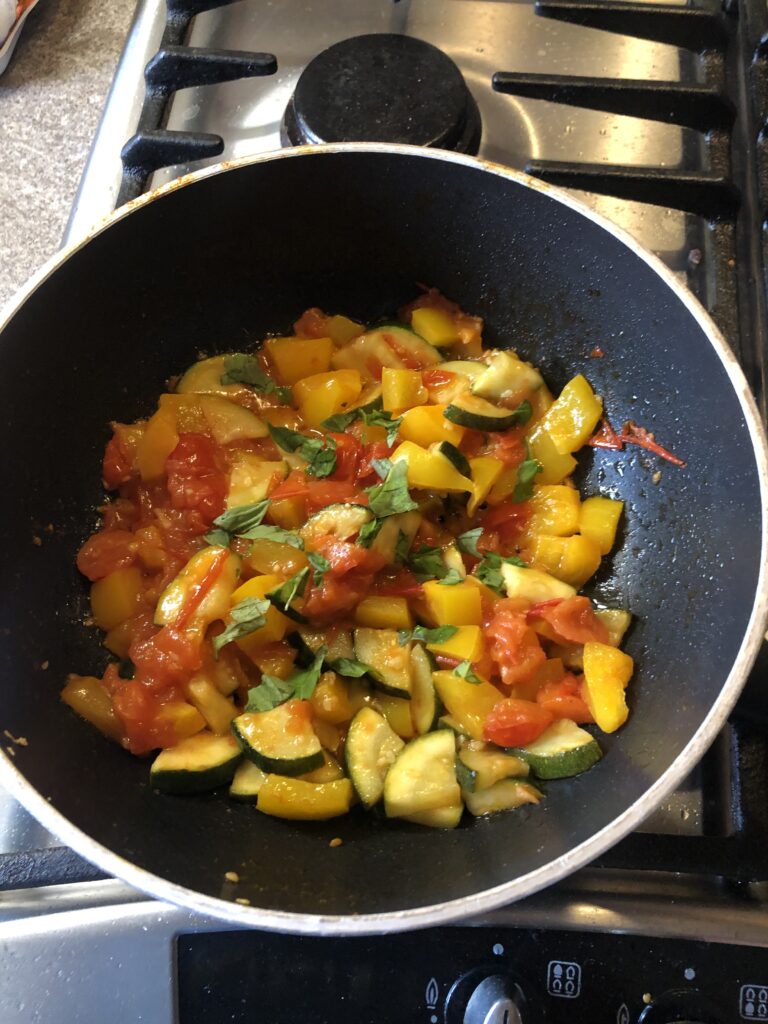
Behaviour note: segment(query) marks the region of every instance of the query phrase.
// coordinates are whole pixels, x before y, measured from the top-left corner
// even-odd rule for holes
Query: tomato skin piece
[[[510,499],[506,499],[497,505],[489,508],[483,513],[482,525],[487,531],[497,533],[502,544],[512,544],[524,529],[532,513],[529,502],[514,502]]]
[[[438,367],[426,369],[422,374],[422,381],[425,387],[430,388],[435,388],[449,384],[455,379],[456,374],[451,371],[443,370]]]
[[[322,479],[318,480],[309,480],[307,484],[307,513],[311,514],[325,508],[329,505],[339,503],[345,503],[368,504],[368,496],[363,494],[352,482],[329,479]]]
[[[536,696],[536,702],[548,711],[552,716],[554,720],[565,718],[569,719],[577,724],[589,724],[595,721],[581,694],[581,688],[579,680],[570,673],[566,673],[560,681],[546,684],[540,688]]]
[[[92,581],[96,581],[108,575],[115,570],[128,567],[134,564],[137,558],[137,544],[133,534],[129,530],[115,530],[101,531],[94,534],[84,543],[77,555],[77,566],[80,572]]]
[[[326,573],[320,587],[308,586],[302,613],[311,620],[322,620],[336,617],[340,613],[350,611],[355,608],[370,589],[372,578],[370,574],[360,574],[352,572],[341,578],[336,577],[330,573]]]
[[[359,441],[353,435],[333,432],[327,435],[336,442],[336,468],[329,478],[336,481],[352,481],[356,479],[363,448]]]
[[[486,740],[503,747],[514,747],[523,746],[536,740],[552,722],[553,718],[550,712],[536,703],[515,698],[508,698],[500,701],[489,713],[484,724],[483,735]]]
[[[511,430],[503,432],[491,433],[489,437],[492,446],[490,454],[507,467],[515,467],[524,461],[526,457],[526,448],[522,430]]]
[[[380,459],[387,458],[393,450],[386,442],[380,441],[368,444],[362,447],[361,454],[356,476],[357,483],[364,486],[371,486],[381,481],[373,466],[373,461]]]
[[[135,667],[135,678],[148,688],[159,692],[175,685],[180,685],[188,681],[191,675],[201,667],[203,660],[201,639],[167,625],[148,636],[146,631],[134,637],[129,649],[129,657]]]
[[[111,490],[117,489],[120,485],[128,482],[133,474],[132,460],[122,444],[118,436],[114,435],[107,444],[102,465],[102,477],[106,489]]]
[[[227,477],[218,466],[216,445],[204,434],[182,433],[179,437],[179,442],[166,461],[167,486],[172,508],[196,510],[208,525],[223,512],[227,490]]]
[[[274,501],[297,497],[302,498],[306,498],[308,494],[308,480],[306,474],[300,470],[294,470],[289,473],[287,478],[276,485],[269,493],[269,497]]]
[[[378,596],[420,597],[423,593],[422,585],[409,569],[401,568],[395,572],[378,578],[372,588],[372,593]]]
[[[385,559],[373,550],[361,547],[355,544],[339,540],[331,536],[319,537],[313,544],[313,548],[324,556],[330,563],[330,574],[335,577],[339,577],[356,570],[362,570],[373,573],[382,568],[386,563]]]
[[[549,624],[564,642],[584,644],[590,642],[608,643],[609,635],[606,627],[595,614],[591,601],[585,596],[575,596],[557,602],[540,605],[529,612],[529,618],[536,612],[537,616]]]
[[[318,338],[327,337],[327,326],[329,318],[322,310],[316,307],[311,307],[304,312],[301,316],[294,324],[294,331],[297,336],[304,338]]]
[[[527,625],[525,613],[521,611],[515,602],[508,599],[498,602],[486,629],[486,637],[489,642],[488,653],[497,666],[501,680],[508,687],[530,680],[546,660],[546,656],[534,631]]]

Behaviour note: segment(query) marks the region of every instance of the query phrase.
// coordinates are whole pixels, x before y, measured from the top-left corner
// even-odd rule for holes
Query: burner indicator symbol
[[[750,1021],[768,1021],[768,985],[748,985],[741,986],[739,1007],[741,1018]]]
[[[433,976],[428,982],[425,993],[426,1004],[428,1009],[434,1009],[437,1005],[439,997],[439,988],[436,980]]]
[[[630,1024],[630,1013],[627,1005],[623,1003],[617,1012],[616,1020],[617,1024]]]
[[[556,960],[549,963],[547,973],[547,991],[550,995],[562,998],[576,998],[580,995],[582,978],[581,966],[577,963]]]

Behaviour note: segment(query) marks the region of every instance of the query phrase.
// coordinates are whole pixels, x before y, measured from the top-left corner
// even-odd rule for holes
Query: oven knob
[[[470,996],[464,1013],[463,1024],[524,1024],[520,1011],[521,994],[518,986],[509,979],[498,975],[491,975],[479,983]]]

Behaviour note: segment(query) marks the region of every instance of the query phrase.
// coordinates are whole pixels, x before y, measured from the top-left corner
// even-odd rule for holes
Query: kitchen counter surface
[[[134,10],[133,0],[41,0],[29,16],[8,69],[0,78],[0,306],[58,247]]]

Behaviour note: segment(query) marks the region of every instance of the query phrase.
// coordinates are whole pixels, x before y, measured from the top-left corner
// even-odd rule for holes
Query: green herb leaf
[[[264,674],[259,686],[248,689],[248,701],[245,707],[245,712],[262,712],[271,710],[290,699],[294,693],[294,688],[291,682],[277,677]]]
[[[524,424],[530,419],[533,410],[530,401],[524,400],[517,408],[514,412],[517,424]]]
[[[369,498],[369,507],[371,511],[377,518],[381,518],[416,509],[418,505],[414,502],[409,493],[407,483],[407,464],[401,460],[391,465],[383,482],[365,490]]]
[[[530,457],[530,450],[526,440],[526,446],[527,458],[518,466],[516,484],[512,496],[513,502],[520,502],[528,500],[532,497],[533,489],[533,482],[535,477],[538,473],[543,471],[543,466],[538,460]]]
[[[480,684],[482,681],[474,672],[470,661],[466,660],[460,663],[453,671],[454,674],[462,678],[472,684]]]
[[[489,552],[484,555],[483,559],[474,571],[474,575],[487,586],[501,595],[505,592],[501,568],[504,563],[524,568],[529,567],[523,560],[515,556],[508,556],[504,557],[494,552]]]
[[[300,550],[304,548],[303,542],[297,533],[272,525],[259,525],[242,534],[244,538],[252,540],[271,540],[277,543],[287,544]]]
[[[306,669],[291,676],[289,681],[293,686],[295,696],[300,699],[307,699],[311,697],[322,673],[324,660],[327,653],[327,647],[321,646],[315,654],[313,663]]]
[[[332,438],[310,438],[288,428],[268,424],[268,428],[273,441],[286,452],[296,452],[303,458],[307,460],[307,473],[319,478],[325,477],[333,473],[336,467],[336,441]]]
[[[321,426],[332,432],[345,432],[354,420],[358,418],[360,412],[359,408],[346,413],[340,413],[330,417],[322,421]]]
[[[310,569],[305,567],[286,581],[278,588],[271,591],[266,595],[269,600],[273,601],[281,611],[288,609],[297,596],[303,595],[307,582]]]
[[[214,520],[213,524],[217,529],[209,532],[204,539],[210,544],[216,544],[227,547],[234,536],[245,536],[248,530],[260,525],[263,520],[270,503],[269,499],[265,499],[260,502],[236,506],[226,511]]]
[[[426,643],[442,643],[454,636],[458,630],[458,627],[451,625],[445,625],[434,628],[429,628],[422,626],[418,626],[411,630],[404,630],[398,631],[398,642],[402,647],[411,640]]]
[[[366,426],[374,426],[384,427],[387,432],[386,440],[389,447],[392,447],[397,437],[398,432],[402,422],[402,417],[393,418],[391,412],[386,411],[376,408],[369,410],[361,409],[362,419]]]
[[[238,353],[226,357],[224,361],[225,372],[221,379],[221,384],[242,383],[264,394],[274,394],[283,405],[290,403],[292,396],[291,388],[279,386],[262,368],[257,359],[253,356]]]
[[[439,584],[449,586],[456,585],[463,582],[463,578],[460,574],[457,569],[451,567],[439,581]]]
[[[391,472],[392,464],[390,460],[386,458],[379,459],[372,459],[371,466],[381,480],[385,480],[388,474]]]
[[[455,768],[456,778],[461,788],[469,792],[474,792],[476,784],[477,772],[469,768],[460,758],[456,758],[455,763]]]
[[[313,582],[315,587],[321,586],[323,579],[325,573],[330,570],[331,566],[330,562],[323,556],[316,552],[308,552],[307,557],[314,571],[313,578]]]
[[[411,539],[404,531],[399,531],[394,553],[394,560],[395,564],[401,564],[406,563],[411,544]]]
[[[474,557],[482,558],[482,555],[478,549],[477,544],[483,531],[483,527],[478,527],[469,530],[459,535],[456,539],[460,550]]]
[[[361,528],[358,534],[357,543],[362,547],[369,548],[378,535],[383,524],[383,519],[373,519],[365,523]]]
[[[410,554],[408,561],[408,566],[418,581],[423,582],[432,579],[441,578],[447,574],[447,569],[440,549],[436,547],[421,546],[418,550]]]
[[[327,661],[327,666],[340,675],[347,678],[360,678],[367,675],[377,680],[381,678],[379,672],[371,666],[353,659],[345,658],[340,658]]]
[[[222,647],[231,642],[253,632],[266,624],[266,615],[271,603],[265,599],[252,597],[245,599],[230,609],[229,616],[230,622],[223,632],[213,639],[213,648],[216,659]]]

